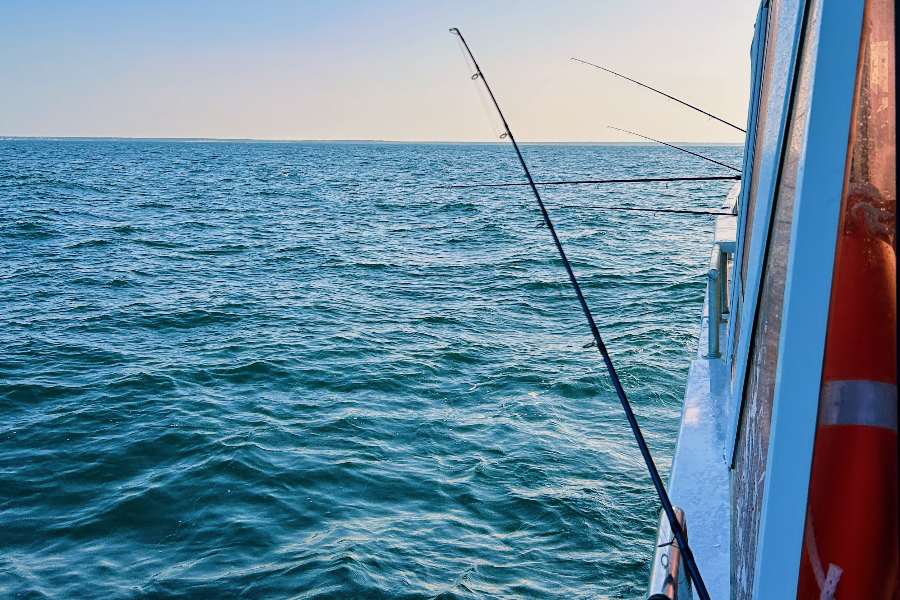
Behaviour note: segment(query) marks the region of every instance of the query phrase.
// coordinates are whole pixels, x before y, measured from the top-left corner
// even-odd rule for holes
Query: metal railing
[[[680,568],[681,564],[681,552],[667,519],[663,513],[658,531],[657,545],[651,572],[650,584],[648,590],[647,600],[678,600],[679,588],[689,589],[687,580]],[[676,517],[684,532],[686,537],[688,533],[686,525],[684,511],[676,506],[675,511]],[[682,600],[688,600],[689,596],[686,592]]]
[[[729,318],[729,260],[733,258],[736,248],[737,219],[736,210],[737,195],[740,188],[737,184],[721,207],[733,214],[720,216],[716,220],[715,234],[708,272],[708,345],[706,359],[721,358],[720,330],[722,322]]]
[[[708,273],[708,347],[707,358],[721,358],[720,343],[720,337],[721,323],[728,318],[729,309],[728,288],[728,265],[729,253],[722,250],[719,244],[714,243]]]

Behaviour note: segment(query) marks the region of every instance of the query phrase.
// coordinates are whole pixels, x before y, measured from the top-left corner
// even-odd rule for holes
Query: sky
[[[0,0],[0,136],[146,137],[299,140],[488,141],[496,139],[457,42],[447,29],[458,26],[470,45],[518,140],[526,142],[640,141],[608,127],[616,126],[670,142],[743,142],[741,133],[630,83],[571,60],[573,56],[628,75],[742,127],[746,122],[749,87],[749,53],[758,0],[528,0],[386,1],[186,0],[122,1]]]

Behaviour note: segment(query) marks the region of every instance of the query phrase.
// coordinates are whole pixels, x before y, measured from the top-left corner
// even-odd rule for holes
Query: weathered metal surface
[[[730,598],[729,563],[730,535],[730,494],[729,471],[724,455],[728,416],[725,411],[728,405],[730,373],[723,361],[700,358],[698,353],[698,359],[692,362],[683,406],[680,430],[673,460],[668,489],[673,502],[684,510],[691,529],[690,545],[712,598]],[[700,350],[707,347],[708,321],[704,319],[701,330]]]

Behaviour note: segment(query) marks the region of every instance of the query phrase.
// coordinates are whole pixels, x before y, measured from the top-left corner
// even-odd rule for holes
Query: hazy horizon
[[[0,141],[111,141],[160,142],[257,143],[314,144],[443,144],[451,145],[458,144],[489,144],[510,145],[507,140],[470,141],[460,140],[394,140],[372,139],[283,139],[237,138],[189,137],[136,137],[114,136],[10,136],[0,135]],[[654,142],[604,141],[519,141],[518,145],[599,145],[622,146],[661,146]],[[743,146],[741,142],[693,142],[676,140],[668,143],[692,146]]]
[[[492,132],[450,27],[459,27],[467,37],[520,142],[628,142],[631,136],[607,128],[614,125],[660,139],[685,143],[740,143],[743,134],[614,76],[570,60],[574,57],[594,62],[658,88],[743,127],[749,94],[749,51],[758,1],[733,2],[640,0],[626,5],[609,1],[564,0],[551,6],[537,2],[474,2],[427,5],[401,0],[373,4],[356,1],[292,3],[282,0],[251,3],[198,1],[124,5],[104,0],[72,5],[57,1],[42,3],[0,3],[0,73],[6,88],[0,99],[0,134],[6,137],[192,138],[319,141],[354,140],[463,143],[492,140]]]

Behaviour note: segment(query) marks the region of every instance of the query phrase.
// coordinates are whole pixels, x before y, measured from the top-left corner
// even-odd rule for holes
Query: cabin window
[[[736,551],[732,553],[732,586],[735,598],[750,598],[753,586],[754,564],[764,488],[783,308],[799,161],[803,150],[810,94],[809,84],[817,47],[818,19],[821,1],[812,1],[809,6],[798,61],[797,71],[788,120],[780,171],[770,223],[758,225],[770,227],[765,251],[761,290],[754,321],[747,326],[752,336],[750,347],[749,365],[745,382],[732,477],[732,539],[740,541]],[[744,241],[749,245],[749,234]],[[747,252],[745,248],[745,269]]]
[[[761,79],[760,100],[757,112],[757,118],[756,131],[761,133],[765,131],[774,61],[765,59],[774,55],[774,51],[777,41],[778,27],[766,26],[767,35],[764,48],[760,51],[764,53],[763,64],[763,73]],[[743,259],[740,272],[742,283],[742,289],[746,289],[746,280],[748,268],[749,247],[753,225],[753,218],[756,195],[759,181],[757,177],[753,177],[749,182],[746,214],[747,224],[744,239]],[[762,135],[757,135],[754,144],[753,162],[751,173],[755,174],[759,173],[759,162],[763,156],[762,147],[766,138]],[[781,2],[774,2],[769,10],[768,19],[770,24],[778,22]],[[746,185],[747,181],[741,184]]]
[[[766,58],[773,56],[776,42],[778,28],[771,25],[778,22],[780,11],[780,2],[773,2],[767,12],[766,23],[761,24],[766,34],[758,51],[761,55],[762,72],[759,76],[759,100],[755,110],[755,121],[751,130],[754,135],[751,159],[744,167],[749,170],[743,174],[741,185],[747,189],[742,191],[746,206],[739,207],[746,223],[742,234],[740,258],[740,271],[733,276],[740,279],[735,292],[742,295],[746,287],[750,243],[752,236],[756,196],[758,189],[759,164],[763,155],[762,146],[765,141],[766,124],[771,83],[774,67],[774,61]],[[734,320],[732,337],[730,347],[735,348],[740,335],[741,326],[740,319],[742,297],[738,297],[733,303],[731,314]],[[732,363],[732,376],[734,376],[734,363]]]

